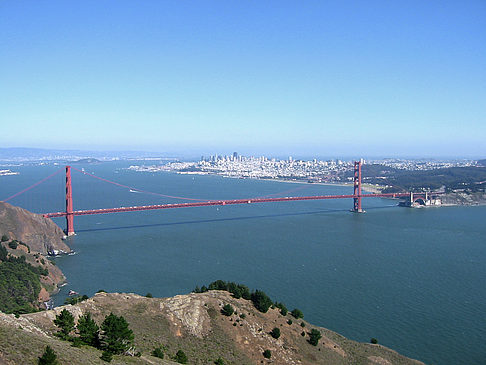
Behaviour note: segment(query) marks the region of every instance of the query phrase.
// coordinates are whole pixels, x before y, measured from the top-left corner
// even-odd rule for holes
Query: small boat
[[[79,293],[73,290],[69,290],[68,295],[71,296],[75,295],[79,295]]]

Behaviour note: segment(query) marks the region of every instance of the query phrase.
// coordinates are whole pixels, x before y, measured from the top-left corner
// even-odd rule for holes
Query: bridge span
[[[427,193],[394,193],[362,194],[361,171],[361,162],[357,161],[354,164],[354,171],[353,184],[354,190],[353,194],[343,195],[329,195],[286,197],[269,198],[265,197],[258,198],[244,199],[196,201],[184,203],[164,204],[140,206],[134,206],[110,208],[82,210],[74,210],[71,177],[71,166],[65,166],[66,178],[65,192],[66,210],[61,212],[54,212],[42,214],[45,218],[66,217],[66,234],[70,236],[75,234],[74,227],[74,216],[140,211],[153,210],[197,207],[210,206],[218,206],[261,203],[298,201],[335,199],[353,199],[353,207],[351,211],[359,213],[363,212],[362,203],[362,198],[389,198],[410,197],[411,200],[423,199],[427,199]],[[9,200],[29,190],[57,174],[62,170],[60,169],[54,173],[31,186],[4,200],[5,201]],[[88,173],[83,170],[79,170],[73,167],[73,169],[77,170],[84,174],[121,187],[133,189],[131,187],[102,178]],[[166,197],[189,200],[197,200],[197,199],[178,197],[144,191],[136,188],[136,191],[158,195]],[[440,194],[438,193],[429,193],[432,194]]]

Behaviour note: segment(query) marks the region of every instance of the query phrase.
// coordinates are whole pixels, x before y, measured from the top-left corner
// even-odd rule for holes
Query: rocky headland
[[[1,240],[0,249],[7,254],[3,261],[10,265],[6,279],[7,271],[3,272],[4,277],[2,281],[5,299],[2,295],[2,305],[15,293],[23,292],[22,299],[17,300],[18,307],[29,304],[34,308],[45,308],[45,302],[49,301],[51,295],[57,292],[59,285],[65,281],[65,277],[59,268],[50,261],[46,256],[62,253],[68,253],[72,251],[63,240],[64,233],[52,220],[0,201],[0,234]],[[29,270],[30,266],[34,268],[33,277]],[[16,311],[20,309],[10,306],[9,308]],[[12,281],[16,281],[16,285],[12,287]],[[22,257],[26,258],[23,262],[19,261]],[[22,310],[27,310],[24,306]]]
[[[32,213],[22,208],[11,205],[0,201],[0,235],[6,235],[12,240],[22,241],[29,246],[31,251],[46,255],[51,255],[59,253],[68,253],[72,250],[63,242],[64,233],[51,219],[45,218],[41,215]]]

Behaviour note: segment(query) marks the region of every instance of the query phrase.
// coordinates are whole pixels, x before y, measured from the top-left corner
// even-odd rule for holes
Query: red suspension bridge
[[[354,162],[354,175],[353,179],[354,193],[346,195],[329,195],[286,197],[277,197],[273,198],[265,197],[246,199],[220,200],[214,200],[202,201],[198,199],[180,197],[150,192],[120,184],[88,173],[83,170],[74,169],[84,174],[116,185],[121,187],[128,188],[132,191],[140,192],[172,198],[188,200],[193,200],[193,202],[183,203],[165,204],[98,209],[82,210],[74,210],[73,205],[73,201],[71,175],[71,166],[65,166],[66,180],[66,191],[65,195],[66,205],[66,211],[61,212],[46,213],[42,215],[47,218],[66,217],[66,234],[70,236],[75,234],[74,227],[74,216],[140,211],[166,209],[211,206],[220,206],[242,204],[264,203],[269,202],[283,202],[313,200],[342,199],[353,199],[353,206],[352,211],[359,213],[363,212],[362,205],[362,198],[374,198],[378,197],[385,198],[410,197],[411,201],[422,199],[426,199],[426,195],[421,193],[394,193],[362,194],[361,171],[361,162]],[[9,200],[31,189],[57,174],[62,170],[59,170],[33,185],[15,194],[4,200],[5,201]]]

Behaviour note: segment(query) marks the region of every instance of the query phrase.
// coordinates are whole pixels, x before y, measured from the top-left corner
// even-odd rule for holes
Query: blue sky
[[[486,155],[486,9],[485,1],[196,1],[0,1],[0,129],[3,147],[20,146],[54,148],[144,150],[186,154],[223,153],[233,152],[284,155],[441,156],[478,157]]]

